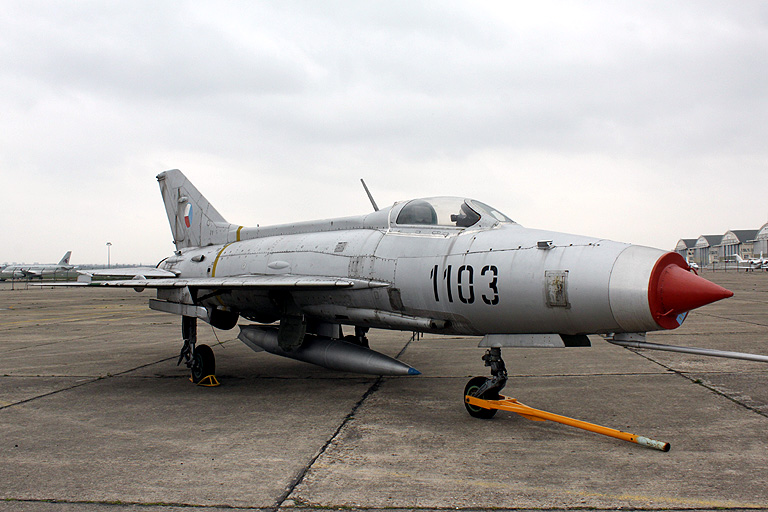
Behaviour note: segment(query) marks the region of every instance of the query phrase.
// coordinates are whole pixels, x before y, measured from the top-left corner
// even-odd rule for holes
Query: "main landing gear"
[[[212,387],[220,385],[215,376],[215,357],[211,348],[206,344],[197,345],[197,319],[194,317],[182,316],[182,335],[184,343],[177,362],[177,367],[183,360],[191,372],[190,380],[197,385]]]
[[[359,327],[355,326],[355,335],[348,335],[343,337],[344,341],[366,348],[370,348],[369,341],[366,335],[370,329],[366,327]]]
[[[521,403],[517,399],[504,396],[499,393],[507,383],[507,371],[502,357],[500,348],[490,348],[483,357],[486,366],[491,368],[492,377],[474,377],[467,384],[464,391],[464,400],[465,408],[471,416],[483,419],[489,419],[495,416],[498,410],[503,410],[513,412],[531,420],[556,422],[638,444],[662,451],[669,451],[670,447],[669,443],[662,442],[610,428],[555,414],[533,408]]]

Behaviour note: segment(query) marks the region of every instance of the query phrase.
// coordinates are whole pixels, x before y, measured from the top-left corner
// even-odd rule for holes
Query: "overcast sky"
[[[0,262],[55,262],[70,249],[73,264],[106,263],[106,241],[112,241],[112,262],[154,264],[174,250],[155,175],[166,169],[180,168],[231,223],[261,225],[366,213],[372,209],[358,179],[364,177],[380,206],[417,196],[462,195],[489,203],[525,226],[582,234],[671,249],[679,239],[759,227],[768,220],[768,7],[765,1],[554,2],[354,1],[195,2],[0,1],[0,236]]]

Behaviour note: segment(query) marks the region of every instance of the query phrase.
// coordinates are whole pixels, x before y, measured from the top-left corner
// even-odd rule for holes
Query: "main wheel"
[[[495,416],[497,409],[487,409],[477,406],[468,404],[465,400],[464,404],[467,411],[472,417],[483,419],[489,419]],[[488,379],[485,377],[474,377],[466,384],[464,391],[464,396],[477,396],[476,393]],[[487,390],[480,396],[478,398],[489,400],[499,400],[499,393],[494,390]]]
[[[199,383],[204,378],[215,373],[215,357],[213,351],[208,345],[203,344],[196,347],[193,357],[193,363],[191,369],[191,375],[193,383]]]

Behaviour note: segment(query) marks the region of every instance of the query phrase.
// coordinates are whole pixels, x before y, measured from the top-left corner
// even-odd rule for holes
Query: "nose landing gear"
[[[501,355],[501,348],[490,348],[482,358],[486,366],[490,366],[492,378],[478,377],[472,378],[467,384],[464,391],[465,397],[470,396],[486,400],[499,400],[500,396],[499,392],[505,387],[508,379],[506,367]],[[487,409],[477,405],[473,405],[465,400],[465,408],[471,416],[482,419],[489,419],[494,417],[498,409]]]

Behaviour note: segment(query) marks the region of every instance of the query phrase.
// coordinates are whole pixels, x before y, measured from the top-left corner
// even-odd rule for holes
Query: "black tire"
[[[497,412],[497,409],[487,409],[468,404],[465,400],[464,404],[467,411],[472,417],[483,419],[490,419],[494,417]],[[484,377],[474,377],[466,384],[464,391],[464,396],[476,396],[475,394],[479,389],[489,378]],[[500,397],[498,392],[493,390],[486,390],[479,398],[490,400],[498,400]]]
[[[193,383],[197,384],[204,378],[210,375],[215,375],[215,357],[213,351],[208,345],[203,344],[196,347],[193,357],[193,364],[191,370],[191,376]]]

